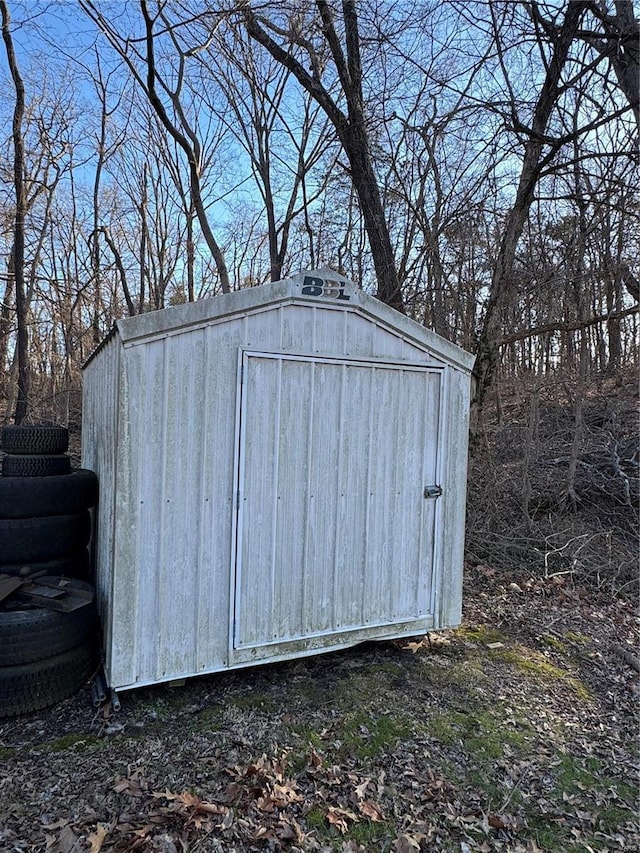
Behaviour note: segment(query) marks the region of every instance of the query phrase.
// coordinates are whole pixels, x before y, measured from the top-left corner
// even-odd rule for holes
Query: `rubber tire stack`
[[[96,505],[98,492],[97,479],[93,472],[80,468],[72,470],[67,452],[68,432],[65,427],[46,425],[3,426],[0,436],[0,449],[4,451],[0,481],[0,574],[25,575],[44,572],[48,575],[62,575],[90,581],[90,562],[87,548],[91,531],[90,509]]]
[[[4,603],[0,610],[0,718],[36,711],[54,704],[75,694],[96,672],[100,664],[98,633],[98,619],[93,598],[70,612],[61,612],[42,607]],[[70,587],[93,593],[92,586],[81,581],[70,579],[64,582]]]
[[[3,427],[0,436],[0,449],[5,452],[1,462],[0,491],[0,574],[16,576],[67,576],[69,586],[93,592],[92,587],[84,581],[90,577],[90,560],[87,548],[91,531],[90,509],[97,504],[97,478],[93,472],[80,468],[72,469],[67,455],[68,435],[66,428],[47,425]],[[19,603],[10,597],[0,604],[0,718],[42,709],[76,693],[96,671],[99,665],[98,619],[93,600],[68,613]]]

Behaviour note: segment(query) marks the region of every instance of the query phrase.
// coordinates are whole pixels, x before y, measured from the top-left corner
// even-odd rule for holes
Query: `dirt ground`
[[[401,642],[370,643],[340,653],[195,679],[180,687],[164,686],[123,694],[121,711],[92,707],[90,689],[48,711],[0,722],[0,850],[4,852],[147,851],[396,851],[630,851],[640,849],[638,677],[628,655],[637,655],[640,618],[634,603],[612,600],[561,581],[509,583],[483,565],[468,569],[464,626],[457,630]]]
[[[370,643],[339,653],[194,679],[181,687],[164,686],[123,694],[121,711],[92,707],[90,689],[45,712],[0,722],[0,853],[125,853],[239,853],[243,851],[316,851],[323,853],[545,851],[640,851],[639,787],[640,777],[638,554],[639,461],[637,376],[598,379],[578,393],[559,381],[504,386],[475,441],[469,473],[464,623],[459,629],[401,642]]]

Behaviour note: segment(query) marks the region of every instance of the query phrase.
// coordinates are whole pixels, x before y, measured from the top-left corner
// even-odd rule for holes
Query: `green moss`
[[[587,771],[582,761],[573,756],[571,756],[560,752],[557,762],[552,771],[556,790],[560,793],[575,794],[591,786],[594,781],[594,777],[591,772]]]
[[[448,746],[458,742],[469,756],[482,765],[493,762],[503,756],[505,745],[516,751],[522,751],[530,736],[530,727],[525,721],[521,721],[516,728],[506,726],[504,718],[487,710],[483,711],[477,709],[472,713],[467,714],[453,711],[437,715],[428,722],[427,727],[432,736]]]
[[[609,805],[605,807],[598,809],[596,817],[596,822],[598,830],[607,834],[618,831],[621,825],[628,821],[636,819],[637,813],[634,809],[621,807],[616,805]]]
[[[104,742],[98,735],[82,733],[69,733],[46,745],[45,749],[50,752],[60,752],[71,749],[78,751],[93,747]]]
[[[395,827],[388,821],[381,821],[373,822],[359,815],[356,821],[348,821],[348,830],[343,834],[335,827],[330,824],[327,818],[327,809],[314,806],[305,815],[307,827],[323,845],[329,845],[331,849],[343,850],[345,841],[351,841],[368,851],[376,851],[380,853],[390,850],[392,837],[395,837]],[[357,813],[357,809],[353,808],[354,813]]]
[[[492,643],[508,641],[505,635],[490,626],[484,624],[475,626],[462,626],[454,632],[454,636],[466,642],[470,642],[485,645]]]
[[[381,853],[390,849],[390,838],[393,833],[393,827],[387,822],[372,822],[365,819],[357,822],[351,825],[345,837],[359,845],[363,846],[366,851],[378,851]]]
[[[165,722],[174,718],[174,707],[167,697],[159,692],[150,692],[141,692],[141,696],[134,696],[131,707],[131,711],[134,718],[140,718],[147,722],[149,718],[157,722]],[[181,696],[178,691],[177,696]],[[162,689],[158,687],[158,691]]]
[[[326,811],[318,807],[312,807],[305,816],[307,825],[310,829],[319,829],[325,827],[326,819]]]
[[[542,636],[543,642],[552,649],[562,654],[566,654],[567,650],[566,645],[553,635],[547,634]]]
[[[515,666],[524,673],[531,674],[550,681],[561,681],[565,684],[583,701],[590,702],[592,698],[590,693],[583,683],[569,672],[553,664],[543,655],[531,649],[517,644],[508,649],[494,650],[492,654],[504,661]]]
[[[304,678],[297,678],[290,686],[288,691],[288,704],[299,701],[301,698],[315,704],[319,704],[327,699],[327,693],[320,688],[316,680]]]
[[[472,691],[480,684],[486,682],[487,676],[482,667],[481,661],[474,659],[467,659],[449,663],[443,665],[430,658],[425,657],[420,662],[422,671],[431,683],[438,686],[451,686],[466,689]]]
[[[591,639],[586,635],[571,631],[567,631],[569,632],[565,632],[563,636],[568,640],[575,643],[583,644],[590,643]]]
[[[227,702],[230,705],[243,710],[248,710],[252,709],[261,710],[270,713],[276,710],[276,706],[272,698],[264,694],[251,693],[240,695],[228,697]]]
[[[218,731],[222,729],[223,725],[223,711],[221,707],[218,706],[204,709],[198,713],[195,719],[197,729],[202,732],[211,731]]]
[[[542,848],[547,853],[578,853],[578,851],[584,851],[584,847],[571,843],[570,831],[564,822],[554,821],[543,815],[536,814],[527,818],[527,823],[538,847]]]
[[[552,781],[554,796],[558,801],[571,800],[575,797],[580,803],[580,809],[593,815],[596,824],[583,839],[591,845],[588,849],[599,850],[607,849],[606,843],[592,834],[598,832],[606,834],[616,832],[624,823],[635,819],[636,790],[633,786],[615,779],[605,772],[601,760],[595,756],[581,757],[559,752],[555,763],[549,770],[549,777]],[[587,849],[584,844],[576,844],[563,820],[555,822],[531,809],[527,815],[527,824],[534,833],[537,843],[546,851],[577,851]]]
[[[631,813],[627,812],[617,816],[612,813],[615,822],[605,824],[599,815],[597,819],[598,827],[592,832],[583,832],[581,841],[577,843],[569,827],[562,819],[552,820],[542,814],[527,818],[527,824],[538,846],[547,853],[582,853],[586,850],[605,853],[611,849],[608,845],[606,839],[596,837],[594,833],[600,832],[605,834],[609,831],[615,831],[620,827],[620,822],[629,819]]]
[[[289,766],[292,774],[295,775],[304,771],[308,767],[310,752],[320,750],[322,746],[322,737],[315,729],[307,725],[294,724],[285,727],[290,733],[293,748],[288,757]]]
[[[346,715],[341,722],[338,729],[339,752],[343,757],[348,754],[352,755],[360,760],[369,759],[393,748],[399,740],[406,739],[412,731],[403,718],[386,715],[375,716],[359,712]]]
[[[287,726],[288,730],[292,733],[294,739],[302,743],[309,748],[318,748],[322,742],[322,738],[315,728],[307,724],[293,723]]]
[[[577,794],[585,791],[592,794],[601,794],[609,796],[613,790],[616,797],[623,800],[627,800],[630,804],[634,803],[637,796],[637,789],[631,785],[613,777],[605,771],[601,759],[595,756],[581,757],[559,752],[558,758],[553,768],[553,776],[557,790],[561,793]]]

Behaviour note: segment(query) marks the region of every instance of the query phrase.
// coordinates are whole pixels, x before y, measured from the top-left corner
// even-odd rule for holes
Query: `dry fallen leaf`
[[[370,779],[365,779],[360,785],[356,786],[355,791],[358,800],[363,800],[365,795],[365,791],[370,782]]]
[[[329,807],[326,817],[329,823],[337,828],[343,835],[348,829],[348,825],[347,820],[356,821],[358,820],[357,815],[348,810],[336,807]]]
[[[71,827],[67,825],[61,831],[57,839],[57,846],[55,849],[56,853],[72,853],[76,847],[78,839]]]
[[[143,794],[143,790],[137,782],[131,779],[121,779],[113,786],[113,790],[117,793],[126,793],[133,797],[141,797]]]
[[[394,853],[412,853],[415,851],[420,850],[420,836],[416,836],[408,834],[403,834],[394,841]]]
[[[103,844],[111,829],[110,825],[99,823],[96,828],[95,832],[90,833],[87,840],[90,842],[90,853],[98,853],[102,848]]]
[[[301,802],[304,798],[295,790],[298,784],[294,781],[284,783],[282,784],[275,784],[273,787],[273,796],[279,806],[282,806],[292,802]]]
[[[358,803],[358,808],[362,815],[366,817],[373,822],[381,822],[385,820],[381,807],[374,803],[369,801],[366,801]]]
[[[404,649],[411,650],[413,654],[424,648],[428,648],[429,646],[428,640],[424,639],[417,642],[413,641],[406,643],[403,647]]]
[[[61,818],[57,821],[53,823],[49,824],[43,824],[43,829],[49,830],[60,829],[66,827],[69,823],[69,821]]]
[[[322,766],[323,762],[321,757],[315,750],[311,750],[308,757],[308,763],[312,766],[316,768]]]

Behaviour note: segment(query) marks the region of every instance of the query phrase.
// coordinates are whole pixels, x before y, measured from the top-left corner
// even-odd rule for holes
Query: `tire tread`
[[[48,455],[65,453],[68,449],[69,443],[68,429],[62,426],[41,424],[35,425],[24,425],[11,425],[3,427],[0,437],[0,447],[5,453],[20,454]]]

